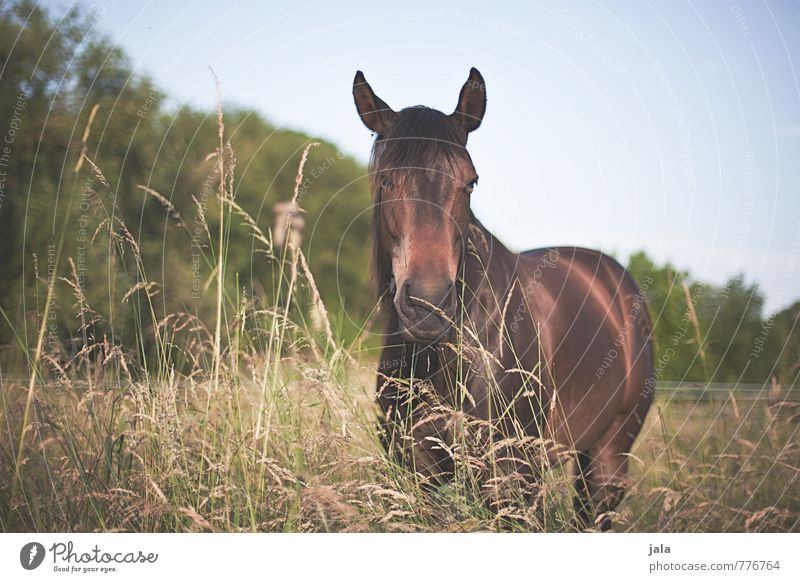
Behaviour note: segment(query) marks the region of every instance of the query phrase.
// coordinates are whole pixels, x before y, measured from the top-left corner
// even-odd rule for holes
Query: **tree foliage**
[[[59,340],[68,350],[71,337],[88,332],[96,341],[108,336],[131,345],[149,324],[148,309],[159,319],[181,311],[208,321],[214,306],[213,266],[205,240],[216,240],[219,178],[214,161],[206,158],[218,149],[216,112],[165,108],[163,95],[146,76],[134,74],[125,54],[102,37],[86,33],[90,23],[74,9],[57,21],[31,1],[0,7],[0,64],[3,68],[0,90],[0,127],[15,132],[5,158],[0,213],[0,304],[11,325],[0,325],[0,343],[32,345],[51,274],[71,281],[77,273],[85,302],[99,317],[88,322],[63,306],[80,302],[75,290],[60,284],[50,314]],[[226,108],[224,122],[235,165],[234,200],[266,233],[273,220],[273,206],[292,197],[300,154],[310,141],[322,141],[320,147],[312,149],[299,197],[307,221],[303,246],[325,302],[343,307],[335,315],[343,333],[354,333],[372,308],[362,290],[368,286],[368,187],[365,168],[327,142],[275,127],[253,110]],[[268,295],[273,290],[274,268],[258,251],[249,230],[235,225],[228,230],[225,289],[229,297]],[[142,305],[139,295],[125,296],[132,287],[154,281],[159,285],[155,305]],[[128,246],[132,240],[139,246],[141,266],[135,261]]]
[[[741,274],[731,277],[722,287],[700,282],[687,273],[678,271],[670,265],[657,266],[643,251],[630,256],[628,267],[642,287],[654,324],[654,342],[658,379],[691,382],[748,383],[769,384],[774,375],[787,387],[797,385],[800,371],[800,302],[769,317],[763,315],[764,299],[756,285],[747,283]]]

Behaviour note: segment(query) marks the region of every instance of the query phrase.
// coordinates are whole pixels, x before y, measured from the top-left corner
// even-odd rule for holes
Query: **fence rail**
[[[711,383],[662,381],[656,384],[656,393],[659,397],[679,400],[688,399],[725,399],[730,398],[731,394],[737,399],[752,400],[763,400],[771,402],[793,402],[800,401],[800,387],[793,386],[786,388],[782,387],[778,384],[728,383]]]

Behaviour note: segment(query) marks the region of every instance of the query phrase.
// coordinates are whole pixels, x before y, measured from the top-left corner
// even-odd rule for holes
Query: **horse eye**
[[[478,183],[478,178],[476,177],[465,186],[465,192],[467,193],[471,193],[477,185]]]

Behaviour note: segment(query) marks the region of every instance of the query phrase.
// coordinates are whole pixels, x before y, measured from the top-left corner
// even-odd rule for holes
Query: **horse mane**
[[[386,179],[410,170],[431,168],[439,160],[452,164],[460,158],[470,159],[465,146],[466,136],[443,112],[424,106],[413,106],[400,111],[396,120],[386,135],[379,135],[374,142],[369,163],[369,171],[373,201],[372,242],[372,270],[381,307],[387,300],[391,301],[388,290],[391,273],[391,258],[383,256],[380,237],[382,200],[382,184]]]

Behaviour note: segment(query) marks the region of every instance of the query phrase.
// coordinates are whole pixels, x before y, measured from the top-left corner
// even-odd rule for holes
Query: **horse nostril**
[[[401,299],[407,306],[411,306],[411,299],[413,295],[412,289],[410,283],[406,282],[403,286]]]
[[[417,310],[419,314],[442,309],[447,310],[451,307],[454,299],[454,281],[448,278],[444,280],[408,280],[403,284],[404,292],[401,300],[406,307]]]

